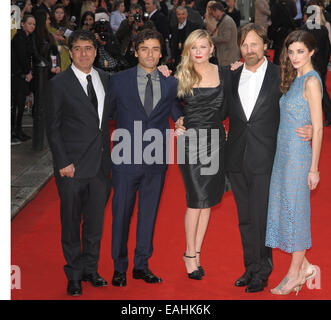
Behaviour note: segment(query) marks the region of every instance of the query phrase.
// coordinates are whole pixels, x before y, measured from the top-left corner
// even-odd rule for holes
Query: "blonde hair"
[[[94,13],[92,10],[93,5],[95,8],[95,4],[94,1],[90,0],[86,0],[85,2],[84,0],[81,8],[81,17],[83,17],[84,13],[88,11],[92,11]]]
[[[216,1],[212,1],[214,0],[210,1],[207,3],[206,10],[206,14],[208,11],[208,14],[210,14],[211,6],[216,3]]]
[[[210,36],[206,30],[201,29],[197,29],[191,33],[187,38],[184,44],[184,48],[183,48],[181,61],[177,68],[177,72],[176,72],[175,76],[178,80],[178,92],[177,94],[180,98],[186,95],[193,95],[193,86],[200,83],[202,79],[201,75],[195,70],[194,65],[191,59],[190,50],[196,41],[204,38],[208,40],[210,46],[214,46]]]

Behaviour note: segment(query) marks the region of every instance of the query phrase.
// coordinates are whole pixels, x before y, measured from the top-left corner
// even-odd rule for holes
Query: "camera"
[[[133,15],[134,21],[140,23],[142,20],[142,16],[139,9],[137,9],[135,14]]]
[[[108,23],[106,19],[101,19],[95,22],[95,30],[94,28],[95,33],[97,33],[102,41],[107,41],[108,39]]]
[[[145,22],[148,21],[149,17],[149,14],[146,12],[142,14],[140,9],[137,9],[135,14],[133,16],[135,22],[140,23],[141,21]]]

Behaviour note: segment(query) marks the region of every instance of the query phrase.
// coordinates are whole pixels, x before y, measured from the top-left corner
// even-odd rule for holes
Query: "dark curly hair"
[[[135,44],[135,50],[138,51],[139,45],[145,41],[145,40],[154,39],[158,40],[160,43],[161,49],[162,49],[164,41],[162,36],[159,32],[155,30],[150,28],[147,28],[143,30],[139,32],[138,32]]]
[[[295,30],[288,35],[284,42],[284,45],[280,57],[280,71],[281,79],[280,90],[283,94],[286,93],[297,76],[297,70],[293,66],[289,58],[288,53],[288,49],[290,45],[296,42],[300,42],[304,44],[308,48],[309,52],[315,50],[314,54],[312,57],[312,63],[314,67],[314,57],[317,49],[315,37],[309,32],[304,30]]]
[[[69,37],[68,44],[69,50],[71,51],[75,42],[79,40],[88,41],[92,42],[93,45],[96,49],[97,47],[97,41],[95,36],[93,32],[87,30],[83,30],[79,29],[71,33]]]

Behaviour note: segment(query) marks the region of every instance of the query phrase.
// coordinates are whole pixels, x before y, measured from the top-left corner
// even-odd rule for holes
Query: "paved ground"
[[[52,165],[52,159],[50,151],[47,144],[47,139],[45,139],[45,147],[43,151],[34,151],[32,148],[32,139],[29,140],[18,145],[11,146],[11,218],[13,219],[26,204],[33,198],[34,198],[39,191],[52,176],[53,172]],[[23,131],[32,137],[32,118],[30,114],[26,113],[23,119]]]

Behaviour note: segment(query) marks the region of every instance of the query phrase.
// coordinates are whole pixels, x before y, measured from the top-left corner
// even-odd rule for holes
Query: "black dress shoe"
[[[127,273],[123,272],[114,271],[113,277],[112,280],[112,284],[113,286],[122,287],[126,286],[127,282],[126,281],[126,274]]]
[[[91,282],[91,284],[95,287],[103,287],[108,286],[108,284],[106,280],[104,279],[96,272],[97,273],[85,274],[82,277],[82,281],[87,281]]]
[[[145,270],[143,270],[133,269],[133,278],[136,279],[141,279],[148,283],[158,283],[162,282],[162,279],[154,275],[149,269]]]
[[[266,286],[267,286],[268,282],[267,280],[256,279],[252,279],[248,286],[245,290],[246,293],[251,293],[263,291]]]
[[[27,135],[22,131],[16,133],[16,137],[20,140],[23,141],[23,142],[28,140],[32,138],[31,137]]]
[[[67,294],[73,296],[78,296],[82,295],[82,292],[81,281],[77,280],[69,280],[68,283],[67,290]]]
[[[235,286],[240,287],[247,286],[251,282],[252,278],[251,274],[249,272],[245,272],[235,283]]]

